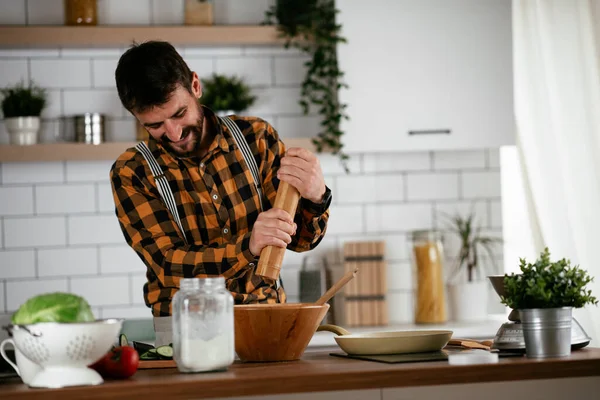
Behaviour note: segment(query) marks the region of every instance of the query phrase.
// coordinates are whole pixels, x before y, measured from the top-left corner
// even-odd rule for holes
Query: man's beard
[[[183,128],[181,137],[179,141],[184,141],[191,135],[190,141],[193,147],[189,150],[184,150],[178,147],[165,135],[163,135],[160,141],[163,146],[180,157],[191,157],[197,155],[199,152],[202,140],[204,117],[203,112],[200,110],[199,118],[195,125],[187,126]]]

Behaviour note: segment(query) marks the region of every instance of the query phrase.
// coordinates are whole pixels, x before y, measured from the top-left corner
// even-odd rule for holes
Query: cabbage
[[[38,295],[31,298],[21,305],[19,309],[12,315],[12,324],[19,325],[33,324],[43,322],[79,322],[94,321],[95,318],[87,301],[83,297],[68,293],[57,292]]]

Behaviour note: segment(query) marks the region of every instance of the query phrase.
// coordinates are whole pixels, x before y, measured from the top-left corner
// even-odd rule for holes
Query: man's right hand
[[[273,246],[285,248],[291,241],[296,232],[296,225],[288,212],[275,208],[260,213],[252,229],[249,247],[251,253],[255,256],[259,256],[263,248],[267,246]]]

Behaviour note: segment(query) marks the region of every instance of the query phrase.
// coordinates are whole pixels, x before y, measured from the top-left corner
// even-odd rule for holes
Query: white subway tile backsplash
[[[278,56],[282,56],[282,55],[295,57],[302,56],[307,56],[302,51],[294,47],[287,48],[287,50],[284,46],[276,45],[251,45],[243,47],[243,54],[250,56],[263,55]]]
[[[346,173],[339,157],[328,153],[315,153],[319,159],[322,171],[323,171],[324,175],[341,175],[345,176]],[[347,161],[347,166],[350,174],[358,174],[362,172],[361,155],[359,154],[352,154]]]
[[[38,217],[16,218],[9,218],[5,217],[4,222],[5,248],[19,248],[43,246],[58,246],[66,244],[65,221],[65,217]]]
[[[330,206],[330,214],[327,231],[328,235],[339,234],[348,234],[364,232],[365,231],[364,220],[364,213],[362,205],[336,205],[338,204]]]
[[[412,292],[406,291],[400,292],[391,292],[387,294],[388,315],[390,324],[414,323],[414,300]]]
[[[67,60],[59,59],[54,60],[50,59],[33,59],[30,61],[31,67],[31,79],[39,85],[48,88],[86,88],[91,87],[91,65],[90,60],[84,59],[71,59]]]
[[[115,71],[118,63],[118,59],[108,58],[110,59],[94,59],[92,62],[93,75],[92,80],[92,86],[95,88],[113,88],[116,86],[115,79]]]
[[[403,153],[401,157],[396,154],[383,153],[381,154],[364,154],[364,172],[386,172],[409,171],[415,170],[420,171],[431,170],[431,160],[430,153],[424,152],[411,152],[409,153]]]
[[[0,12],[0,25],[22,25],[26,24],[26,13],[25,0],[0,0],[0,10],[3,12]]]
[[[103,212],[114,212],[115,207],[114,200],[110,183],[99,183],[96,185],[97,191],[97,198],[98,210],[96,211]]]
[[[387,262],[387,287],[389,291],[408,291],[413,289],[414,285],[411,261],[406,261],[402,262]]]
[[[0,281],[0,313],[2,313],[6,312],[5,297],[5,283]],[[7,337],[2,337],[0,340],[3,340]]]
[[[145,306],[138,305],[140,306],[132,306],[110,307],[102,307],[102,318],[118,318],[131,319],[152,318],[151,309]]]
[[[38,138],[39,143],[56,143],[57,141],[61,141],[59,128],[60,130],[59,120],[42,120],[39,133]]]
[[[330,233],[328,227],[328,231],[325,236],[315,249],[305,252],[300,252],[286,251],[285,259],[284,263],[286,267],[298,267],[302,265],[305,259],[308,262],[312,263],[316,262],[321,263],[324,257],[326,258],[329,264],[334,264],[338,262],[337,241],[335,235]]]
[[[217,57],[238,56],[242,55],[242,47],[238,46],[204,46],[200,47],[196,46],[185,46],[183,50],[185,54],[185,59],[197,57]]]
[[[152,21],[153,25],[182,25],[184,22],[184,0],[170,0],[168,1],[151,1]]]
[[[93,184],[71,184],[67,185],[56,185],[48,186],[44,185],[35,187],[35,206],[37,214],[52,214],[57,213],[66,214],[70,214],[96,211],[95,189]]]
[[[277,57],[274,59],[275,77],[275,85],[300,85],[305,78],[306,70],[304,63],[310,60],[308,57]]]
[[[47,93],[47,102],[45,107],[41,115],[42,118],[57,118],[63,115],[62,107],[61,92],[59,89],[50,89],[46,91]]]
[[[126,244],[110,246],[104,246],[100,247],[100,268],[101,274],[132,273],[144,274],[146,271],[146,267],[135,251]]]
[[[185,59],[186,62],[191,71],[196,72],[200,79],[201,83],[212,75],[215,70],[214,67],[214,60],[211,58],[193,58],[186,56]]]
[[[339,203],[371,203],[375,202],[404,201],[404,177],[398,173],[394,175],[356,175],[340,176],[336,178],[336,189],[337,197],[336,201]]]
[[[28,23],[30,25],[63,25],[65,21],[64,0],[27,0],[26,5],[27,3]]]
[[[490,227],[493,228],[498,228],[502,227],[503,223],[502,222],[502,204],[500,200],[495,200],[490,202]]]
[[[432,228],[433,223],[432,218],[432,208],[430,204],[384,204],[380,205],[366,205],[366,224],[367,232],[377,233],[378,232],[405,232],[415,230]]]
[[[4,88],[4,87],[16,85],[22,83],[26,86],[28,85],[28,70],[27,61],[19,59],[18,60],[12,59],[0,59],[0,87]],[[39,81],[34,83],[39,85]]]
[[[115,160],[108,160],[106,161],[66,161],[66,178],[67,182],[100,182],[104,183],[108,182],[110,169]]]
[[[474,221],[475,225],[484,228],[488,226],[489,217],[488,212],[487,201],[453,201],[451,202],[437,203],[435,206],[435,226],[439,229],[445,229],[453,225],[451,219],[455,217],[457,214],[466,219],[472,213],[474,216]]]
[[[95,215],[93,216],[70,216],[68,219],[68,243],[72,245],[112,244],[116,244],[124,242],[124,236],[120,229],[116,215]]]
[[[150,0],[129,0],[125,1],[119,0],[104,0],[98,2],[97,8],[98,14],[98,21],[103,25],[149,25],[151,21],[151,13]]]
[[[143,289],[144,285],[147,281],[146,277],[143,273],[139,273],[130,276],[130,297],[131,295],[130,302],[132,304],[143,305],[144,303]]]
[[[458,199],[459,195],[458,182],[458,173],[451,172],[445,173],[440,172],[438,173],[410,173],[406,175],[407,191],[407,199],[411,201],[416,200],[433,200]]]
[[[227,58],[217,58],[216,63],[215,72],[227,75],[234,75],[240,77],[250,86],[261,86],[270,85],[272,82],[272,75],[273,77],[271,59],[267,57],[259,57]],[[239,67],[243,64],[243,68]]]
[[[46,279],[34,280],[12,281],[6,282],[7,311],[12,312],[16,311],[22,304],[30,298],[42,294],[57,292],[68,292],[68,283],[66,278],[60,279]]]
[[[488,153],[488,167],[491,169],[498,169],[500,168],[500,164],[499,149],[487,149]]]
[[[486,154],[485,150],[466,150],[462,151],[440,151],[434,152],[434,169],[438,170],[449,169],[453,170],[475,168],[485,168],[486,160]]]
[[[290,297],[298,297],[300,293],[299,290],[299,278],[300,268],[286,265],[281,271],[280,274],[286,294],[289,300]]]
[[[275,113],[280,114],[301,114],[302,110],[298,102],[300,97],[300,88],[294,88],[268,87],[270,88],[265,88],[255,89],[253,92],[257,97],[255,104],[247,110],[247,114],[261,115],[266,114],[271,114]]]
[[[118,59],[123,52],[119,49],[115,48],[82,48],[60,48],[60,56],[65,59],[70,58],[86,59],[93,58],[107,58]]]
[[[49,183],[64,182],[63,162],[30,162],[26,163],[16,162],[4,163],[3,162],[1,171],[2,175],[1,184],[45,183]]]
[[[135,121],[132,116],[128,118],[110,119],[106,121],[106,125],[105,140],[108,142],[132,142],[136,141]],[[123,151],[125,151],[126,147],[123,147]]]
[[[500,173],[498,172],[484,171],[486,172],[462,172],[462,193],[464,198],[484,198],[482,197],[492,198],[501,196],[501,192]]]
[[[242,1],[236,0],[221,0],[213,2],[214,24],[244,24],[255,25],[259,24],[265,20],[265,12],[268,10],[271,0],[246,0]]]
[[[58,48],[56,49],[45,49],[23,48],[24,49],[16,48],[8,48],[4,49],[0,49],[0,58],[55,58],[59,57],[60,52]]]
[[[83,275],[94,275],[98,274],[98,249],[94,247],[87,247],[83,248],[78,248],[40,249],[38,252],[38,273],[40,277],[64,277]]]
[[[308,115],[306,116],[303,115],[299,116],[279,116],[277,119],[277,126],[274,126],[283,141],[285,142],[286,138],[311,138],[316,137],[321,130],[321,125],[320,127],[321,120],[319,116],[314,116]]]
[[[96,112],[101,113],[108,117],[121,117],[127,114],[126,110],[122,106],[115,87],[115,89],[93,89],[65,90],[63,94],[64,98],[64,113],[71,116],[90,112]]]
[[[35,254],[34,250],[7,250],[5,251],[0,251],[0,279],[27,278],[35,278],[36,274],[35,267]]]
[[[101,307],[102,306],[125,305],[130,304],[130,291],[129,278],[126,274],[121,276],[107,277],[90,277],[72,278],[70,283],[72,292],[85,298],[91,306]]]
[[[0,215],[33,215],[33,188],[30,186],[23,186],[21,187],[0,187]]]

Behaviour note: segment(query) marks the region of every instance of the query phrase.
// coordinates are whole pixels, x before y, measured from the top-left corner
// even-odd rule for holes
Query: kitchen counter
[[[447,399],[463,398],[452,394],[452,389],[468,391],[473,396],[478,386],[492,389],[486,391],[486,400],[505,399],[508,393],[514,398],[532,398],[526,391],[534,389],[537,398],[551,399],[566,398],[579,398],[590,391],[592,396],[600,391],[600,349],[588,347],[574,352],[568,358],[540,360],[534,360],[523,357],[504,357],[496,364],[453,366],[444,361],[436,361],[400,364],[388,364],[329,356],[330,351],[340,352],[339,348],[319,349],[308,350],[300,361],[272,363],[236,363],[226,372],[195,374],[181,374],[175,369],[139,370],[131,379],[119,381],[108,381],[98,386],[76,387],[61,389],[31,389],[16,380],[0,384],[0,399],[38,399],[59,398],[63,400],[85,398],[135,399],[176,399],[253,396],[257,399],[275,399],[288,398],[284,393],[297,393],[293,399],[356,399],[371,400],[440,397]],[[530,387],[519,386],[520,383],[528,383]],[[322,392],[317,398],[313,392]],[[425,394],[417,390],[430,391]]]

